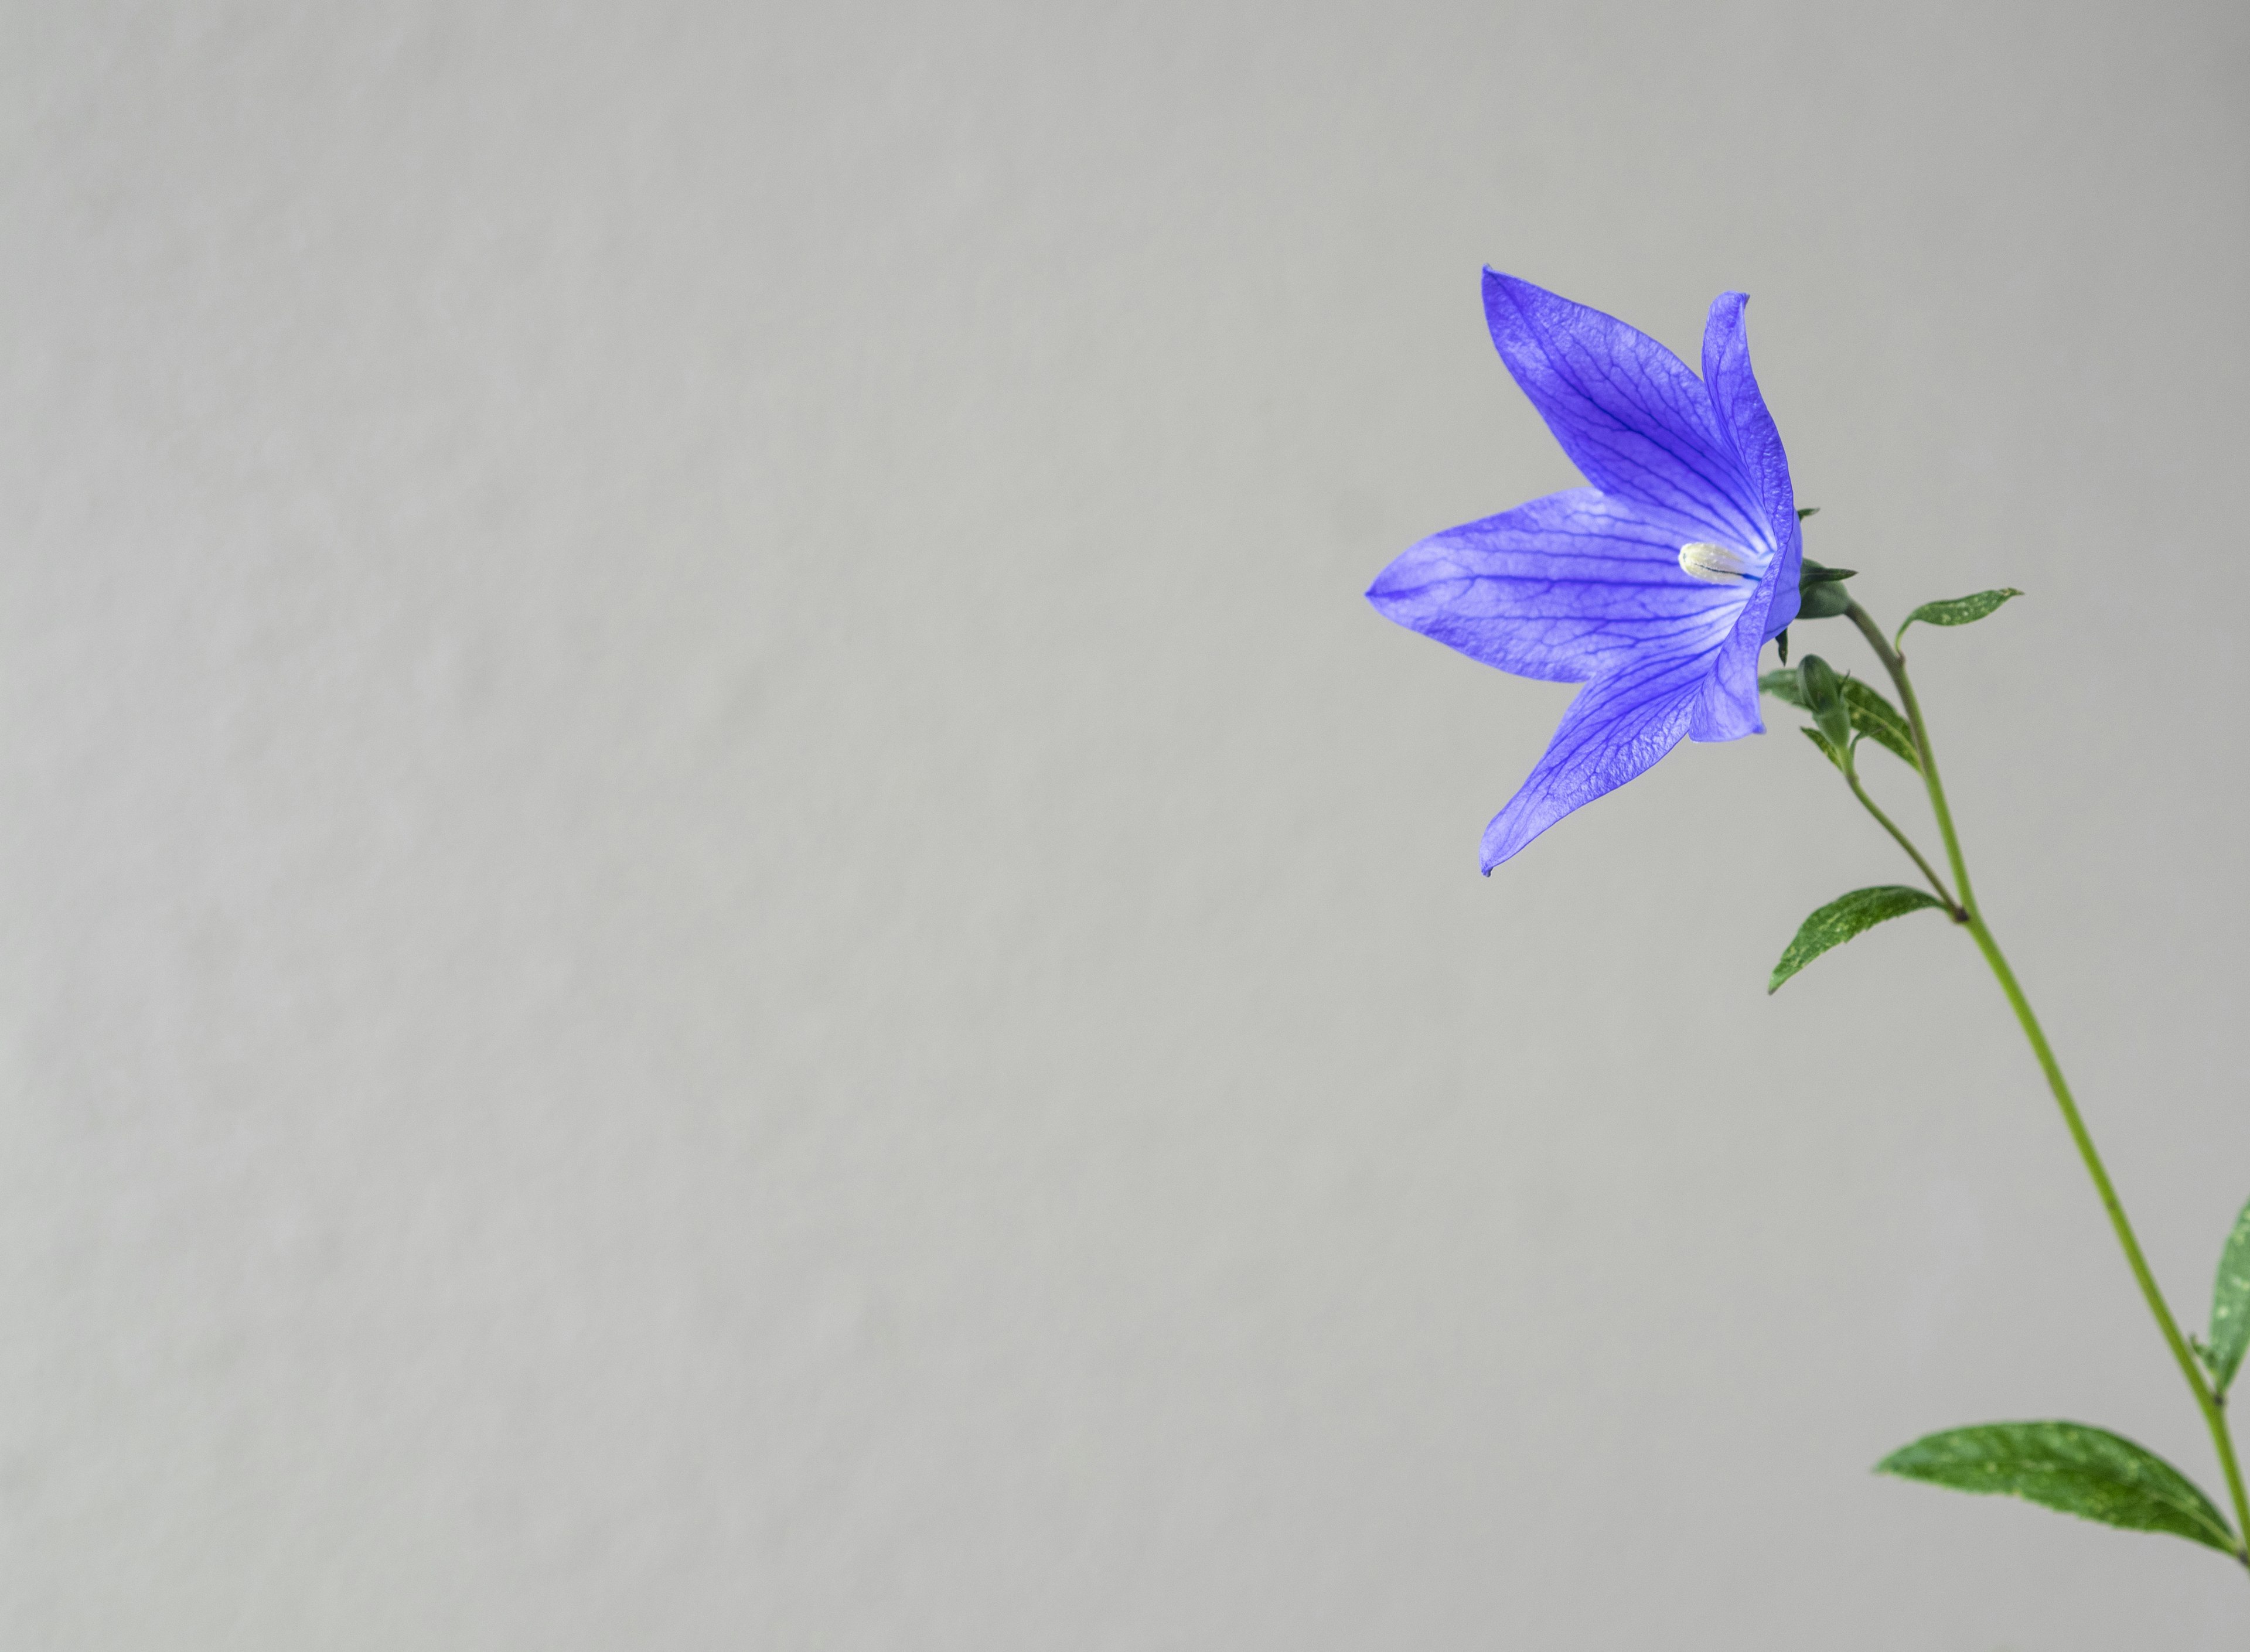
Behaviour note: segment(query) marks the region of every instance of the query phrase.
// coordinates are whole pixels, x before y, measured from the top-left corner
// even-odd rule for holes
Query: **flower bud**
[[[1804,707],[1812,716],[1820,733],[1840,756],[1848,749],[1852,732],[1849,711],[1832,669],[1818,655],[1808,655],[1801,661],[1798,669]]]

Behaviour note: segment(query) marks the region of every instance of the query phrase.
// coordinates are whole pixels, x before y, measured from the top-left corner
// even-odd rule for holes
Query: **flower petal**
[[[1482,843],[1482,865],[1487,875],[1563,816],[1644,773],[1686,736],[1709,674],[1715,650],[1680,653],[1645,653],[1629,664],[1590,684],[1571,703],[1543,756],[1517,793],[1487,826]]]
[[[1688,518],[1720,540],[1761,551],[1772,543],[1759,489],[1719,425],[1710,396],[1685,364],[1662,344],[1618,320],[1515,278],[1487,269],[1483,285],[1488,328],[1505,364],[1577,468],[1601,492]]]
[[[1384,616],[1499,669],[1542,680],[1587,682],[1649,647],[1671,651],[1715,646],[1728,631],[1753,589],[1748,583],[1721,586],[1697,580],[1681,570],[1677,553],[1700,529],[1584,488],[1539,499],[1509,512],[1432,535],[1403,554],[1384,569],[1366,595]]]
[[[1768,606],[1780,593],[1770,568],[1708,666],[1708,675],[1690,720],[1689,737],[1697,741],[1724,741],[1765,731],[1761,714],[1757,666],[1764,641],[1763,628]],[[1795,595],[1793,582],[1789,595]]]
[[[1752,371],[1743,313],[1749,298],[1741,293],[1727,293],[1716,299],[1710,308],[1703,346],[1703,377],[1725,437],[1744,470],[1755,483],[1768,529],[1768,542],[1777,548],[1774,594],[1761,623],[1763,640],[1772,637],[1793,620],[1798,611],[1798,574],[1801,555],[1801,536],[1785,451]]]

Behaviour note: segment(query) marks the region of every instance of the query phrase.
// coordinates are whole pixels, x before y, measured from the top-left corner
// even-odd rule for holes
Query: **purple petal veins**
[[[1708,654],[1654,655],[1633,662],[1591,683],[1573,700],[1546,752],[1522,788],[1487,826],[1482,843],[1482,867],[1487,874],[1563,816],[1644,773],[1685,737],[1709,675]]]
[[[1482,662],[1527,678],[1586,683],[1531,775],[1486,830],[1485,871],[1512,857],[1556,820],[1645,771],[1683,738],[1719,741],[1763,731],[1756,682],[1759,650],[1796,616],[1801,547],[1785,452],[1751,370],[1739,293],[1715,300],[1707,327],[1701,379],[1666,348],[1619,320],[1489,269],[1484,278],[1487,322],[1502,361],[1592,487],[1560,492],[1425,539],[1386,567],[1367,595],[1380,613]]]
[[[1487,271],[1484,279],[1487,325],[1502,360],[1570,459],[1600,492],[1684,517],[1708,530],[1699,536],[1739,544],[1764,538],[1765,514],[1757,489],[1722,429],[1707,389],[1669,348],[1618,320],[1508,276]]]
[[[1696,530],[1691,524],[1584,488],[1544,497],[1493,518],[1455,527],[1419,542],[1385,568],[1367,595],[1380,613],[1485,663],[1529,678],[1586,682],[1651,647],[1715,645],[1743,608],[1743,590],[1698,582],[1681,573],[1678,553]]]
[[[1764,638],[1777,635],[1796,617],[1801,537],[1786,455],[1752,370],[1743,318],[1748,295],[1729,292],[1714,300],[1708,320],[1703,349],[1704,378],[1714,407],[1741,465],[1757,488],[1767,541],[1782,564],[1770,609],[1762,616]]]

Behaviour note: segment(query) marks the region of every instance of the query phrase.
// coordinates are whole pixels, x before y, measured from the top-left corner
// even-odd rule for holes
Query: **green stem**
[[[1842,769],[1851,790],[1873,817],[1887,831],[1915,863],[1957,922],[1967,923],[1967,915],[1933,867],[1909,838],[1871,798],[1858,774],[1851,751],[1847,747],[1842,754]]]
[[[2058,1104],[2067,1129],[2105,1208],[2134,1277],[2205,1420],[2225,1474],[2237,1520],[2236,1557],[2250,1567],[2250,1503],[2223,1408],[2168,1306],[2043,1029],[1977,905],[1929,741],[1928,729],[1901,652],[1856,602],[1846,610],[1895,682],[1914,734],[1930,802],[1943,836],[1967,927],[2014,1011]]]

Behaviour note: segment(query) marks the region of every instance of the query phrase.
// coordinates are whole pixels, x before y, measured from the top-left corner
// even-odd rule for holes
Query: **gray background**
[[[1477,834],[1536,757],[1570,691],[1504,678],[1377,620],[1358,593],[1413,538],[1576,480],[1484,340],[1476,276],[1487,259],[1630,319],[1693,355],[1710,296],[1738,286],[1822,559],[1856,567],[1878,611],[2011,582],[2032,597],[1916,652],[1990,912],[2048,1016],[2184,1313],[2250,1182],[2241,962],[2250,24],[2235,4],[1192,5],[8,6],[0,81],[4,924],[0,922],[0,1642],[12,1648],[2065,1648],[2240,1646],[2250,1589],[2208,1552],[1870,1476],[1879,1455],[1930,1428],[2013,1415],[2096,1420],[2217,1476],[2017,1034],[1970,948],[1926,919],[1882,931],[1767,1000],[1763,976],[1805,911],[1904,870],[1794,733],[1682,752],[1480,881]]]

